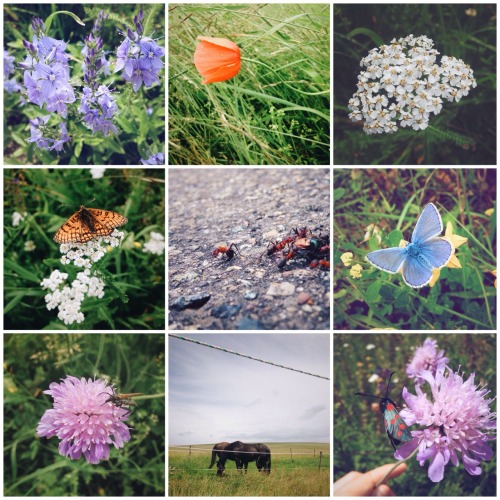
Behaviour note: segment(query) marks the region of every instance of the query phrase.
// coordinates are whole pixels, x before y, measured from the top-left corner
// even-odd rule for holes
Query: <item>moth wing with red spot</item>
[[[399,414],[393,401],[389,400],[383,401],[384,409],[383,415],[384,419],[384,422],[388,436],[394,449],[402,442],[406,442],[411,441],[412,437],[407,425]]]

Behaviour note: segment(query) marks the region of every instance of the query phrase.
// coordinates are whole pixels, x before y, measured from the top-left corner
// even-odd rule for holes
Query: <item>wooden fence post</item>
[[[320,451],[319,458],[319,465],[318,469],[320,472],[321,468],[322,456],[322,451]]]
[[[189,448],[189,460],[191,457],[191,451],[192,445],[190,445]]]

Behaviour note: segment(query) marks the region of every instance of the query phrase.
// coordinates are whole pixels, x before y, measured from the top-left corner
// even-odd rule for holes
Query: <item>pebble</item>
[[[293,295],[295,291],[295,287],[292,283],[284,282],[282,283],[272,282],[269,288],[266,293],[266,295],[277,296],[289,296]]]
[[[258,294],[258,293],[254,291],[249,291],[251,292],[247,292],[244,297],[247,300],[253,300],[257,298]]]
[[[237,314],[241,308],[241,305],[230,305],[224,304],[211,310],[211,315],[217,318],[224,319],[229,318]]]
[[[190,308],[194,309],[198,309],[208,302],[211,297],[211,295],[207,293],[201,293],[185,297],[182,296],[177,299],[170,305],[170,309],[177,311],[181,311]]]
[[[244,317],[237,325],[237,329],[240,330],[263,330],[265,329],[263,325],[257,320],[248,317]]]
[[[312,299],[310,294],[302,291],[302,292],[299,293],[297,297],[297,304],[301,305],[306,304],[312,305],[314,303]]]

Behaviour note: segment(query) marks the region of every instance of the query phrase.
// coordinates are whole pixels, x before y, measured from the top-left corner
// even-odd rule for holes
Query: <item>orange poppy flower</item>
[[[223,81],[227,80],[235,76],[239,72],[241,65],[241,57],[239,47],[233,42],[227,39],[201,36],[197,36],[201,42],[197,47],[194,56],[194,62],[199,73],[206,79],[201,83],[205,84]]]

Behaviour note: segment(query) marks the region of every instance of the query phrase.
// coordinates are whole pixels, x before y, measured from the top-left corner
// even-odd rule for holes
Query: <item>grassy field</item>
[[[169,4],[169,164],[176,165],[231,165],[324,165],[330,163],[330,111],[329,4],[210,5],[200,4]],[[239,74],[227,81],[204,85],[193,63],[193,55],[198,43],[197,36],[227,38],[236,43],[241,49],[242,65]]]
[[[169,449],[169,482],[168,486],[169,496],[328,496],[330,489],[330,445],[325,443],[265,443],[270,447],[272,456],[272,468],[270,476],[259,473],[254,463],[250,463],[247,474],[241,474],[236,470],[234,462],[226,463],[226,475],[222,478],[216,476],[216,466],[208,470],[213,444],[192,445],[190,454],[188,448],[173,447]],[[321,470],[318,466],[320,451],[322,452]]]

